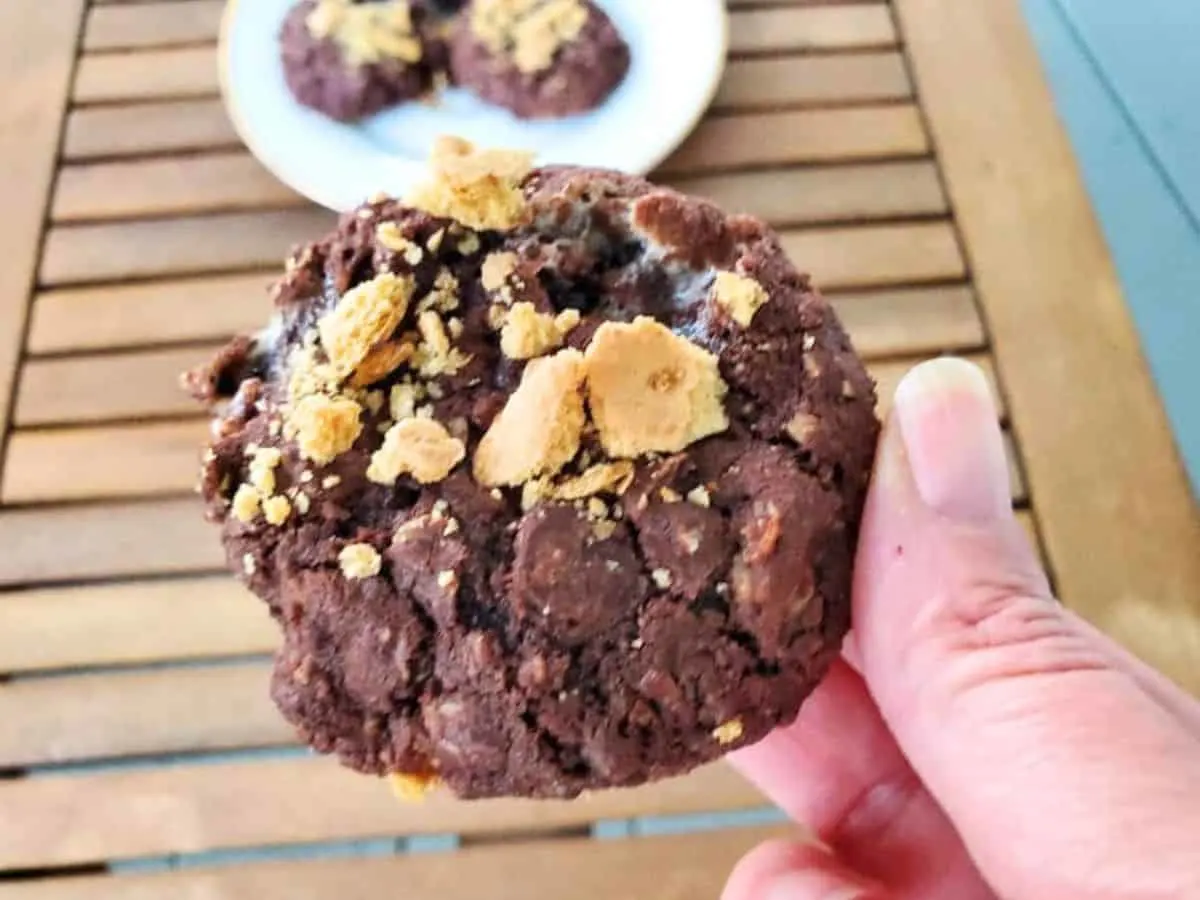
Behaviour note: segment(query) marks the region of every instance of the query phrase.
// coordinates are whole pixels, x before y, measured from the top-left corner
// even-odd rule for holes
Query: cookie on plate
[[[435,73],[445,66],[446,48],[424,6],[404,0],[374,0],[365,3],[348,0],[303,0],[287,14],[279,38],[285,81],[298,102],[339,121],[355,121],[405,101],[421,97],[432,89]]]
[[[450,65],[454,82],[478,95],[482,99],[528,119],[566,117],[599,107],[625,78],[630,66],[630,50],[609,17],[590,0],[473,0],[464,11],[450,39]]]
[[[407,789],[439,781],[461,796],[570,797],[586,789],[635,784],[687,771],[790,721],[836,655],[849,624],[851,561],[877,433],[874,387],[828,303],[786,257],[775,234],[761,222],[619,173],[571,168],[531,169],[530,156],[443,141],[432,178],[403,201],[379,197],[342,218],[334,233],[296,250],[274,290],[275,321],[258,335],[239,338],[187,380],[199,399],[222,404],[200,482],[209,517],[220,526],[230,565],[269,606],[284,635],[272,682],[275,702],[308,742],[362,772],[393,776]]]

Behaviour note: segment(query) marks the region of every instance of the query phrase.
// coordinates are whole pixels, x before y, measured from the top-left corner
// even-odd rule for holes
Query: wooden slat
[[[277,643],[277,630],[267,614],[266,606],[230,577],[216,576],[65,588],[43,588],[0,595],[0,674],[235,656],[273,651]]]
[[[458,833],[472,835],[554,830],[599,820],[755,808],[765,805],[759,793],[729,768],[719,763],[688,775],[639,789],[600,792],[573,802],[499,800],[463,803],[437,793],[421,804],[399,804],[381,780],[356,775],[323,758],[270,762],[210,764],[29,778],[0,784],[0,870],[247,846],[393,835]]]
[[[283,184],[248,153],[239,151],[162,159],[70,165],[60,168],[51,213],[55,222],[91,221],[110,219],[284,208],[307,205],[308,201]]]
[[[197,413],[198,407],[179,387],[179,375],[210,357],[217,347],[207,346],[111,355],[32,360],[24,367],[15,418],[18,425],[41,425]]]
[[[206,420],[186,421],[43,431],[19,430],[11,436],[0,496],[5,504],[117,498],[184,493],[196,482],[200,451],[209,429]]]
[[[835,295],[831,299],[858,352],[866,357],[921,355],[978,350],[984,347],[986,339],[972,291],[964,286],[948,286]]]
[[[224,3],[220,0],[174,0],[174,2],[155,2],[94,8],[88,13],[84,34],[83,49],[90,52],[151,48],[211,41],[218,30]]]
[[[48,286],[74,283],[222,272],[280,265],[291,246],[326,233],[334,225],[334,214],[310,208],[276,212],[226,214],[159,221],[53,227],[48,235],[40,273],[41,284]]]
[[[217,340],[262,327],[269,312],[266,290],[275,274],[251,274],[42,292],[35,296],[26,351],[34,355],[86,350],[117,349],[149,345]]]
[[[470,848],[451,854],[426,854],[410,856],[197,869],[162,875],[75,878],[69,881],[46,880],[0,888],[4,900],[61,900],[86,896],[90,900],[156,900],[163,897],[187,897],[217,900],[326,900],[332,897],[391,896],[401,884],[406,900],[560,900],[565,884],[571,885],[570,900],[613,900],[618,897],[645,900],[686,900],[717,895],[739,857],[764,840],[797,833],[783,825],[772,828],[740,828],[721,832],[607,841],[577,839]]]
[[[827,229],[783,233],[782,244],[800,270],[813,272],[818,286],[828,289],[959,279],[966,275],[965,264],[952,226],[947,222]]]
[[[0,512],[0,544],[6,551],[0,558],[0,585],[19,585],[131,576],[211,572],[223,567],[224,558],[213,527],[204,520],[198,502],[191,498],[156,502],[20,509]],[[63,540],[51,540],[50,536],[61,536]]]
[[[821,50],[876,49],[894,46],[898,40],[888,6],[882,2],[861,5],[837,7],[787,8],[738,11],[730,15],[730,52],[735,54],[799,50],[804,51]]]
[[[917,108],[909,103],[898,105],[806,110],[778,113],[759,113],[711,118],[703,121],[691,137],[662,165],[662,171],[673,174],[707,169],[920,156],[928,153],[929,145]]]
[[[935,165],[929,160],[861,165],[849,165],[724,174],[677,180],[671,185],[688,193],[711,198],[729,212],[746,212],[763,218],[776,227],[835,221],[862,221],[881,218],[929,216],[947,213],[947,206]]]
[[[4,86],[0,102],[0,194],[4,199],[4,217],[0,235],[4,248],[4,265],[0,269],[0,430],[7,425],[12,388],[19,362],[29,297],[37,264],[44,217],[53,176],[61,120],[65,106],[84,0],[4,0],[4,27],[0,29],[0,81]]]
[[[193,100],[189,101],[143,103],[127,106],[84,107],[73,111],[68,115],[63,150],[64,161],[75,162],[169,152],[237,149],[241,144],[219,100]]]
[[[214,48],[205,46],[124,54],[84,55],[80,57],[73,86],[73,99],[80,104],[121,101],[158,100],[215,96],[219,90]]]
[[[972,266],[1012,406],[1049,556],[1063,600],[1194,691],[1200,692],[1200,519],[1108,255],[1044,81],[1017,0],[964,5],[953,0],[898,0],[897,6],[960,226],[971,249]]]
[[[795,56],[732,60],[728,66],[714,102],[715,108],[723,110],[746,109],[807,104],[826,105],[904,100],[912,97],[912,89],[901,53],[893,51],[821,56]]]
[[[295,733],[275,709],[269,699],[270,667],[259,662],[189,668],[34,678],[0,685],[0,720],[9,724],[0,731],[0,768],[150,753],[215,750],[289,744],[295,741]]]

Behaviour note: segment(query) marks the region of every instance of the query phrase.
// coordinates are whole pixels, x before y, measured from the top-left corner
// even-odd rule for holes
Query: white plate
[[[320,204],[344,212],[379,190],[402,195],[422,174],[434,139],[452,133],[484,146],[535,150],[539,162],[599,166],[640,174],[649,172],[686,138],[712,99],[724,68],[728,26],[724,0],[598,0],[631,47],[632,65],[626,80],[601,108],[585,115],[555,121],[525,122],[460,90],[448,90],[436,107],[413,102],[352,125],[340,124],[300,106],[287,90],[278,51],[278,32],[293,0],[228,0],[221,35],[221,83],[225,102],[239,135],[261,162],[286,184]]]

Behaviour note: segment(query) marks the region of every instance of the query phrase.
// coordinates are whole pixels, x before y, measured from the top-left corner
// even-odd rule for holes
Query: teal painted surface
[[[1200,4],[1189,0],[1139,0],[1135,3],[1088,0],[1024,0],[1027,16],[1117,268],[1152,373],[1158,385],[1196,496],[1200,497],[1200,248],[1200,52],[1196,48],[1200,32]]]

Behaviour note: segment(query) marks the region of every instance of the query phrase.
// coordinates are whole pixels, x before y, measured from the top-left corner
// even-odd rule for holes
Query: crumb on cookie
[[[375,347],[390,338],[402,321],[407,310],[414,286],[411,278],[386,272],[347,291],[334,308],[319,320],[317,328],[325,352],[337,373],[343,377],[348,376],[364,361]]]
[[[581,317],[578,310],[567,309],[555,316],[537,312],[532,303],[522,302],[514,304],[508,312],[501,330],[501,350],[506,357],[516,360],[525,360],[544,355],[561,347],[568,333],[579,324]]]
[[[713,730],[712,735],[721,745],[729,745],[739,740],[744,735],[744,727],[742,722],[739,718],[735,718],[723,723]]]
[[[606,322],[597,331],[586,352],[585,363],[590,408],[604,449],[613,457],[630,458],[653,452],[678,452],[696,441],[729,428],[722,401],[728,390],[719,373],[716,357],[648,317],[640,316],[631,324]]]
[[[713,299],[735,322],[744,327],[749,327],[758,310],[770,300],[769,295],[760,283],[748,277],[732,272],[717,272],[713,287]]]
[[[409,0],[389,0],[385,2],[358,4],[345,0],[319,0],[305,20],[306,27],[312,36],[318,39],[330,39],[335,42],[351,66],[364,66],[391,59],[410,64],[418,63],[423,57],[422,45],[415,31]]]
[[[340,552],[338,556],[339,567],[346,578],[353,580],[363,579],[377,575],[381,570],[382,561],[379,553],[373,546],[363,543],[347,544]]]
[[[471,9],[469,24],[473,33],[494,54],[508,56],[522,73],[533,74],[549,68],[561,47],[577,38],[587,21],[588,12],[581,0],[475,0]]]
[[[600,463],[592,466],[578,476],[558,484],[553,491],[555,498],[571,501],[592,497],[599,493],[623,494],[632,482],[635,472],[634,464],[626,459],[610,463]]]
[[[363,429],[360,419],[361,406],[347,397],[331,397],[321,394],[314,394],[301,399],[289,409],[285,422],[285,434],[295,437],[301,457],[322,464],[326,464],[352,447]]]

